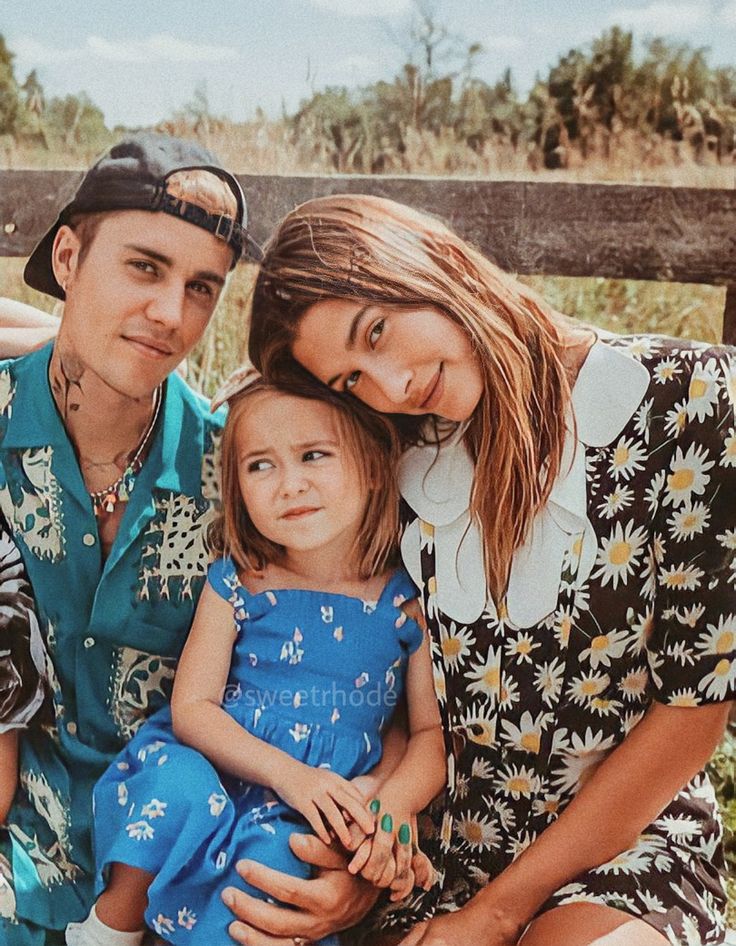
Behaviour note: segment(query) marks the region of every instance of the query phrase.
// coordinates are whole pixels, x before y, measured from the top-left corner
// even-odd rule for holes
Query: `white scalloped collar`
[[[527,542],[514,554],[506,597],[508,620],[518,628],[533,627],[556,609],[565,554],[574,535],[583,534],[581,559],[577,574],[578,584],[586,580],[595,562],[598,542],[587,514],[585,448],[606,446],[618,435],[640,405],[650,382],[649,371],[630,355],[599,340],[593,344],[581,368],[572,391],[571,412],[575,419],[577,439],[573,436],[573,424],[569,423],[560,472],[552,488],[547,505],[535,517]],[[402,557],[416,585],[423,586],[420,564],[421,520],[433,526],[436,587],[434,605],[449,618],[469,625],[485,611],[494,618],[495,606],[487,594],[480,531],[469,515],[474,466],[462,440],[463,428],[459,428],[439,445],[412,447],[404,453],[399,465],[400,492],[419,518],[408,526],[402,540]]]

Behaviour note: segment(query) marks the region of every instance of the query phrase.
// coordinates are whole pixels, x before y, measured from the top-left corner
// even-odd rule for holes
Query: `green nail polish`
[[[381,804],[379,799],[375,798],[370,803],[369,808],[372,813],[377,815],[380,810]]]
[[[393,829],[393,820],[391,814],[385,813],[381,820],[381,829],[385,832],[391,832]]]
[[[410,826],[406,823],[402,823],[399,829],[398,833],[398,837],[399,843],[406,845],[410,843],[411,839],[411,831]]]

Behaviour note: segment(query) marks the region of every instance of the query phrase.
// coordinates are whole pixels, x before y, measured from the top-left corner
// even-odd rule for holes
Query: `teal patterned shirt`
[[[40,928],[59,929],[85,915],[92,901],[94,868],[91,833],[92,785],[144,720],[169,698],[175,669],[207,571],[206,529],[218,491],[216,474],[222,415],[210,416],[207,404],[175,374],[167,380],[162,409],[147,460],[139,474],[107,561],[102,562],[96,521],[75,454],[53,400],[47,379],[52,346],[0,366],[0,506],[13,530],[34,590],[47,651],[47,672],[52,709],[45,721],[22,736],[21,781],[5,832],[0,832],[0,942],[44,942]]]

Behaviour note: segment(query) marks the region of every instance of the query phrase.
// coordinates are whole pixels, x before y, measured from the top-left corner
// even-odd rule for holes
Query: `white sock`
[[[100,920],[93,905],[87,918],[81,923],[71,923],[67,926],[66,937],[67,946],[141,946],[145,930],[131,932],[119,931],[111,928]]]

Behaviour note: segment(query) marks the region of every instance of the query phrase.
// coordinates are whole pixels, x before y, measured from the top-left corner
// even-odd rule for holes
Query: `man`
[[[237,180],[199,145],[162,136],[138,135],[115,146],[85,176],[75,196],[31,255],[24,274],[29,285],[66,302],[56,341],[14,362],[0,363],[0,506],[12,527],[33,586],[46,645],[51,714],[21,739],[20,787],[0,840],[0,943],[19,946],[62,943],[65,924],[85,917],[93,898],[94,864],[90,832],[92,786],[121,746],[169,696],[174,671],[206,573],[205,529],[215,492],[216,452],[221,422],[172,370],[199,340],[212,315],[228,273],[242,253],[258,254],[247,233],[245,201]],[[370,893],[340,870],[325,872],[291,897],[304,909],[287,914],[286,936],[342,927],[368,907]],[[340,859],[305,842],[300,848],[305,860],[327,867],[341,867]],[[259,926],[257,908],[242,896],[232,906],[244,922]],[[265,888],[287,894],[281,878],[260,877]],[[279,941],[263,933],[265,944]]]

